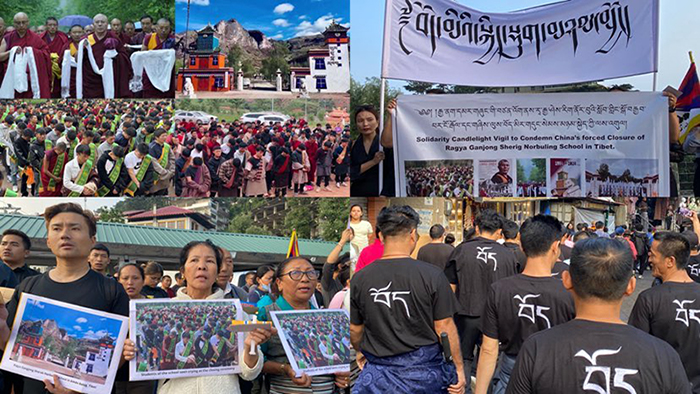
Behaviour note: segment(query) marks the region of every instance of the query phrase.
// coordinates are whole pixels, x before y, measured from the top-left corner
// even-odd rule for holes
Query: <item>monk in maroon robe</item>
[[[81,25],[75,24],[70,28],[69,33],[69,40],[64,47],[60,50],[60,62],[59,64],[63,65],[63,57],[66,50],[70,50],[71,55],[77,62],[78,46],[80,41],[84,35],[84,31]],[[76,98],[76,80],[77,68],[73,68],[71,71],[70,82],[70,90],[69,97]]]
[[[63,174],[65,165],[69,162],[68,154],[66,146],[64,143],[59,143],[56,147],[48,151],[46,151],[41,171],[41,175],[42,187],[40,191],[40,197],[60,197],[63,183]],[[58,163],[59,156],[62,156],[62,163]],[[57,164],[61,167],[56,168]]]
[[[40,36],[47,44],[52,57],[52,83],[51,98],[61,98],[61,64],[59,61],[63,54],[62,49],[67,45],[69,38],[66,34],[58,30],[58,20],[54,17],[49,17],[46,21],[46,31]]]
[[[169,20],[163,18],[158,21],[156,28],[156,32],[145,35],[142,45],[141,51],[167,49],[174,49],[175,38],[171,31],[171,25]],[[143,98],[174,98],[175,90],[175,80],[174,69],[171,78],[170,90],[164,92],[159,90],[153,86],[149,79],[146,71],[144,69],[143,74]]]
[[[2,41],[4,36],[6,32],[6,27],[5,22],[3,18],[0,18],[0,41]],[[4,77],[5,71],[5,67],[6,63],[4,62],[0,62],[0,84],[1,86]]]
[[[102,14],[97,14],[93,20],[94,32],[87,35],[88,45],[91,45],[97,67],[101,69],[104,67],[104,55],[107,50],[114,49],[118,52],[117,56],[113,59],[115,98],[131,98],[132,95],[129,89],[129,82],[133,75],[130,59],[123,45],[116,35],[107,29],[108,22],[106,16]],[[102,77],[93,71],[86,48],[84,53],[82,66],[83,78],[83,98],[104,98],[105,94],[103,86]]]
[[[51,98],[51,74],[52,76],[50,53],[47,44],[36,34],[29,29],[29,17],[24,13],[20,12],[13,17],[14,30],[4,36],[0,44],[0,64],[3,64],[4,71],[6,72],[10,51],[13,47],[25,48],[29,47],[33,48],[34,55],[38,74],[39,86],[40,90],[39,94],[40,98]],[[33,94],[30,83],[27,92],[21,93],[15,91],[15,98],[32,98]]]
[[[119,19],[115,18],[110,22],[111,30],[118,38],[122,43],[122,44],[126,45],[131,43],[131,37],[127,35],[124,32],[122,28],[122,23]]]

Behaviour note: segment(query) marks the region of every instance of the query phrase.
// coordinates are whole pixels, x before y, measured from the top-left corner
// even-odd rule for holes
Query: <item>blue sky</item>
[[[693,51],[696,59],[700,59],[700,24],[696,21],[700,13],[700,0],[661,0],[660,29],[660,54],[657,90],[662,90],[669,85],[678,87],[689,67],[688,51]],[[363,82],[369,77],[379,77],[381,69],[381,56],[385,1],[381,0],[352,0],[351,17],[353,28],[351,59],[351,72],[354,79]],[[506,12],[551,3],[555,0],[455,0],[457,2],[482,11],[491,12]],[[640,76],[604,81],[606,85],[629,83],[643,91],[651,91],[653,78],[650,74]],[[399,88],[405,84],[400,81],[391,81],[389,86]]]
[[[350,0],[264,0],[242,1],[218,0],[191,0],[189,25],[190,30],[199,29],[208,23],[215,24],[221,20],[236,19],[246,30],[260,30],[268,37],[281,40],[295,37],[312,35],[322,32],[333,20],[349,27],[350,18],[349,5]],[[176,0],[176,20],[177,32],[184,32],[186,24],[187,0]]]
[[[119,320],[107,318],[82,312],[43,302],[28,299],[22,321],[32,321],[50,319],[56,320],[59,328],[65,329],[68,334],[77,338],[83,338],[98,339],[104,336],[107,332],[115,341],[118,336],[121,323]]]

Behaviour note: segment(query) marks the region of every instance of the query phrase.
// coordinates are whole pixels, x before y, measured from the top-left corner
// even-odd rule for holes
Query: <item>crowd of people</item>
[[[266,125],[260,122],[216,121],[205,123],[174,119],[172,101],[131,101],[109,100],[80,101],[68,99],[33,104],[19,101],[0,102],[0,153],[8,182],[4,195],[53,197],[60,196],[97,196],[104,197],[127,196],[236,197],[303,195],[313,190],[321,193],[346,186],[349,165],[348,146],[349,130],[320,124],[313,127],[301,119],[292,118],[284,123]]]
[[[356,266],[350,285],[352,343],[362,369],[355,384],[353,393],[405,392],[494,393],[570,393],[591,390],[603,392],[612,385],[633,392],[691,393],[700,390],[700,366],[696,357],[700,344],[692,312],[700,305],[700,279],[698,275],[700,221],[694,211],[678,233],[647,228],[639,221],[607,231],[603,223],[563,223],[550,215],[538,214],[518,224],[489,209],[480,211],[461,243],[453,247],[454,238],[440,225],[430,227],[429,241],[418,248],[420,215],[410,206],[392,205],[383,208],[376,218],[375,232],[380,240],[381,252],[365,247],[359,255],[370,259]],[[633,295],[638,280],[650,266],[656,281],[637,297],[628,322],[621,320],[622,299]]]
[[[351,351],[349,340],[350,336],[347,318],[338,314],[332,316],[309,313],[278,316],[281,330],[285,332],[286,337],[294,354],[295,361],[299,369],[349,364]]]
[[[4,309],[7,319],[0,321],[0,349],[7,344],[21,294],[25,292],[101,311],[129,316],[129,301],[149,298],[162,299],[179,309],[177,315],[185,316],[185,322],[180,326],[172,314],[158,309],[159,302],[141,311],[139,318],[141,330],[137,336],[139,343],[126,340],[114,388],[114,393],[141,394],[190,394],[196,392],[260,393],[261,387],[270,387],[269,392],[339,393],[348,391],[353,379],[347,371],[317,376],[297,375],[291,366],[275,328],[258,329],[245,333],[244,346],[237,348],[228,331],[230,316],[210,310],[189,310],[185,303],[191,300],[211,300],[240,299],[242,303],[257,307],[258,321],[270,321],[270,311],[302,311],[327,307],[330,302],[317,290],[320,274],[305,257],[291,257],[276,265],[265,268],[261,278],[251,271],[240,277],[246,282],[240,287],[232,283],[234,269],[232,253],[208,241],[193,241],[182,247],[179,270],[174,284],[156,261],[144,265],[127,262],[111,268],[109,250],[105,245],[95,243],[96,219],[91,213],[72,203],[63,203],[47,208],[44,214],[47,231],[47,245],[56,258],[56,266],[43,274],[28,267],[31,260],[31,241],[25,233],[14,229],[5,230],[0,241],[0,285],[15,288],[15,293],[7,304],[0,302],[0,314]],[[162,380],[130,381],[128,362],[136,358],[141,371],[173,367],[179,369],[222,365],[233,360],[237,360],[241,370],[240,374],[188,377]],[[3,391],[20,393],[68,393],[58,376],[44,382],[4,372],[2,376]],[[267,291],[257,302],[251,302],[248,296],[260,288]],[[321,348],[326,338],[308,338],[308,346]],[[328,334],[319,327],[314,328],[326,335],[335,335],[339,328],[331,324]],[[336,272],[331,272],[331,281],[338,281]],[[254,317],[244,312],[244,320],[250,320]]]
[[[407,195],[411,197],[434,197],[457,198],[465,198],[472,197],[473,191],[473,166],[461,165],[441,165],[437,166],[418,168],[406,168],[407,191]]]
[[[134,22],[113,18],[109,20],[105,14],[96,14],[91,25],[75,24],[70,26],[67,33],[60,30],[57,17],[48,17],[43,25],[38,25],[21,11],[13,16],[12,26],[6,28],[5,21],[0,19],[0,83],[5,82],[0,90],[0,98],[174,98],[175,79],[174,74],[175,42],[171,22],[166,18],[155,19],[148,15],[141,16],[141,30],[136,32]],[[32,73],[19,73],[17,68],[28,65]],[[172,73],[161,72],[169,67]],[[156,71],[148,75],[147,70]]]

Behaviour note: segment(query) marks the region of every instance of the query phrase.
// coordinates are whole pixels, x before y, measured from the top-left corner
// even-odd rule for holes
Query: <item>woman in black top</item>
[[[350,153],[350,164],[351,196],[370,197],[382,195],[387,196],[394,196],[393,138],[391,131],[391,125],[389,121],[381,136],[381,141],[384,151],[379,151],[380,136],[379,131],[379,114],[373,106],[365,105],[358,108],[355,113],[355,121],[360,137],[354,141]],[[378,164],[384,160],[383,173],[383,184],[380,191],[379,178],[379,168]],[[395,100],[392,100],[388,107],[389,111],[396,107]]]

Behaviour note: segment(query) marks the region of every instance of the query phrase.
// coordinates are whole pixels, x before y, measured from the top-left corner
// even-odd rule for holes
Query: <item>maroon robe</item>
[[[125,32],[121,31],[117,36],[124,46],[125,45],[130,45],[131,43],[132,37],[128,36]]]
[[[159,90],[151,84],[151,83],[144,68],[142,82],[143,80],[143,98],[175,98],[175,75],[171,75],[171,80],[170,89],[165,92]],[[144,38],[142,45],[146,47],[149,50],[157,50],[164,49],[163,46],[164,42],[156,34],[156,40],[157,44],[155,48],[150,48],[148,47],[152,34],[147,34]],[[168,38],[174,38],[174,35],[170,34]]]
[[[70,40],[66,34],[58,30],[53,40],[50,37],[48,31],[46,31],[40,36],[43,41],[47,43],[50,53],[56,53],[60,58],[56,61],[60,61],[63,54],[62,50]],[[52,83],[51,98],[61,98],[61,87],[60,72],[58,77],[52,73]],[[58,65],[60,70],[61,63],[59,62]]]
[[[62,182],[62,178],[65,166],[68,162],[68,153],[67,151],[63,153],[64,157],[64,161],[63,166],[61,169],[59,177],[61,178],[56,184],[55,189],[52,191],[48,190],[48,186],[50,182],[49,176],[43,172],[43,162],[42,165],[42,170],[40,175],[43,188],[39,193],[40,197],[61,197]],[[55,151],[55,149],[52,149],[46,152],[45,160],[48,160],[49,168],[48,167],[49,172],[53,172],[57,163],[57,159],[59,155]]]
[[[133,75],[131,64],[129,57],[124,46],[112,31],[107,31],[105,35],[100,41],[94,33],[89,34],[86,38],[94,37],[94,43],[92,49],[97,66],[101,69],[104,65],[104,54],[108,49],[116,49],[119,54],[113,59],[115,94],[115,98],[131,98],[131,93],[129,89],[129,82]],[[83,57],[83,98],[104,98],[105,95],[101,76],[95,73],[92,69],[86,47]],[[109,38],[113,45],[108,48],[105,43]]]
[[[71,53],[74,59],[77,61],[78,45],[71,40],[69,40],[63,47],[60,52],[59,64],[63,65],[63,56],[66,50],[71,50]],[[76,91],[76,82],[77,68],[72,68],[70,77],[69,94],[69,98],[77,98]]]
[[[32,47],[36,63],[40,89],[40,98],[51,98],[51,74],[52,76],[50,54],[49,49],[46,43],[36,34],[30,30],[27,30],[24,37],[20,37],[17,31],[13,30],[5,35],[4,39],[8,50],[16,46],[23,47]],[[28,90],[23,93],[15,92],[15,98],[32,98],[33,94],[30,83]],[[7,68],[7,62],[3,62],[3,75]]]

